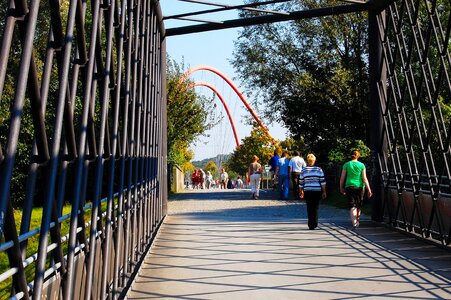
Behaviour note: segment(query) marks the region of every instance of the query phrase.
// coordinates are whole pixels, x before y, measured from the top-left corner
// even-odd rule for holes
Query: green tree
[[[360,160],[365,163],[369,163],[371,156],[371,151],[368,146],[366,146],[364,142],[360,140],[356,140],[352,141],[344,139],[337,139],[336,147],[330,150],[328,154],[327,160],[330,167],[335,165],[342,164],[346,161],[350,159],[350,155],[352,150],[358,150],[361,155]]]
[[[185,162],[181,167],[183,172],[186,173],[190,173],[194,172],[195,168],[196,169],[194,165],[189,161]]]
[[[244,175],[248,170],[249,165],[252,161],[252,156],[256,154],[259,158],[262,165],[266,164],[268,162],[274,151],[274,147],[271,142],[271,141],[263,130],[255,124],[249,136],[244,138],[241,143],[239,147],[237,147],[225,164],[226,169],[235,172],[235,173]]]
[[[21,207],[25,197],[25,189],[29,168],[30,160],[33,160],[32,155],[32,147],[35,136],[32,114],[33,109],[37,109],[31,103],[29,90],[25,97],[21,119],[21,123],[15,158],[13,175],[11,181],[10,196],[14,207]],[[22,51],[22,43],[23,37],[21,31],[16,28],[8,57],[1,58],[8,60],[6,75],[4,82],[3,88],[0,92],[0,147],[6,147],[10,127],[11,113],[10,109],[13,103],[16,91],[18,75],[20,71],[20,67]],[[37,20],[33,44],[33,54],[32,67],[35,67],[37,80],[42,80],[42,76],[44,64],[46,57],[50,27],[50,9],[48,1],[39,3],[39,14]],[[46,104],[46,120],[45,124],[48,136],[53,130],[54,105],[58,84],[58,76],[56,64],[52,67],[52,79],[50,80],[48,96],[45,100]],[[0,5],[0,32],[3,34],[6,18],[12,12],[8,8],[10,2],[5,2]],[[34,203],[41,204],[43,195],[41,191],[41,186],[37,184]],[[61,2],[61,12],[64,17],[66,13],[69,1],[65,0]],[[18,27],[24,26],[22,21],[16,23]],[[28,75],[31,76],[32,72]]]
[[[292,138],[289,137],[283,141],[282,140],[279,144],[280,153],[282,150],[286,150],[290,153],[288,154],[293,154],[294,151],[297,150],[301,152],[301,155],[304,155],[311,151],[306,147],[306,146],[303,140],[303,139],[296,140]]]
[[[211,160],[205,165],[204,169],[207,171],[209,171],[214,175],[216,175],[217,171],[218,173],[218,168],[213,160]]]
[[[242,30],[235,45],[233,64],[249,93],[253,94],[254,104],[262,110],[268,119],[284,123],[295,140],[304,140],[307,148],[316,153],[327,155],[328,149],[335,146],[333,141],[338,137],[352,140],[357,139],[368,140],[368,110],[367,101],[368,97],[367,32],[367,20],[365,12],[351,14],[247,27]],[[341,1],[298,0],[287,4],[276,4],[269,6],[275,10],[300,10],[317,8],[325,4],[330,5],[337,4]],[[256,12],[247,11],[242,13],[243,17],[255,16]]]
[[[183,76],[183,63],[180,65],[168,57],[167,64],[167,116],[168,120],[167,124],[168,144],[168,163],[182,166],[185,163],[190,161],[193,157],[192,152],[188,151],[189,145],[206,131],[213,126],[214,123],[208,112],[214,109],[213,99],[208,99],[197,95],[192,87],[193,82],[188,79],[182,80]]]

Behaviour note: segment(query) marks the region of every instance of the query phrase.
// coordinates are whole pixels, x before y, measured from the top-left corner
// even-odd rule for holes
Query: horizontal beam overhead
[[[286,15],[274,15],[260,16],[248,18],[229,20],[223,21],[222,23],[193,25],[175,28],[166,29],[166,36],[174,36],[208,31],[256,25],[294,20],[319,17],[365,11],[367,11],[372,6],[368,3],[356,3],[354,4],[328,7],[292,12]]]
[[[211,13],[222,12],[232,10],[243,10],[256,11],[277,14],[288,14],[290,13],[277,11],[255,8],[259,6],[273,4],[293,1],[291,0],[273,0],[271,1],[266,1],[257,3],[253,3],[242,5],[227,5],[201,2],[200,4],[206,4],[214,6],[219,6],[220,8],[211,9],[199,11],[180,14],[176,15],[168,16],[164,16],[163,20],[176,19],[180,19],[186,17],[198,15]],[[198,1],[193,3],[199,3]]]

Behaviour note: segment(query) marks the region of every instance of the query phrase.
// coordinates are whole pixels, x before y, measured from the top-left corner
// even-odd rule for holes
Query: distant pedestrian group
[[[193,189],[204,189],[206,188],[206,184],[208,184],[208,188],[210,187],[211,181],[211,177],[208,177],[206,173],[201,169],[196,169],[193,173],[191,179],[193,187]]]
[[[235,183],[231,180],[229,178],[228,174],[225,170],[225,168],[222,168],[221,172],[218,177],[215,178],[210,170],[205,171],[201,168],[194,170],[191,176],[192,189],[215,189],[213,188],[222,189],[228,189],[235,188],[235,185],[243,189],[243,181],[238,177]],[[185,184],[189,189],[189,181]]]

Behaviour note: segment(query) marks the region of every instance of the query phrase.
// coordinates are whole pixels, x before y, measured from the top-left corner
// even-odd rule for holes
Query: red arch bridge
[[[13,0],[4,2],[0,14],[0,108],[0,212],[1,298],[24,299],[34,298],[95,299],[131,297],[132,283],[144,280],[137,275],[152,245],[168,250],[149,257],[149,268],[159,268],[166,263],[161,258],[180,255],[176,250],[185,248],[164,243],[191,241],[182,257],[195,250],[213,251],[217,245],[220,250],[204,264],[212,264],[221,256],[221,269],[198,269],[199,265],[185,260],[192,270],[203,271],[183,279],[149,275],[163,290],[152,287],[144,297],[218,298],[223,297],[317,297],[322,290],[324,298],[357,297],[450,298],[449,249],[451,230],[450,118],[442,108],[451,95],[449,41],[451,28],[449,3],[445,1],[363,0],[325,2],[313,8],[290,5],[288,0],[254,1],[240,5],[223,5],[202,0],[208,9],[196,9],[201,1],[187,1],[194,10],[182,14],[164,17],[158,0],[31,1]],[[284,218],[285,212],[277,210],[278,204],[266,207],[272,217],[280,216],[272,230],[255,220],[249,220],[247,228],[230,219],[239,209],[227,210],[228,216],[213,214],[199,222],[168,217],[166,106],[166,41],[176,35],[361,12],[368,21],[368,61],[370,78],[371,146],[373,153],[371,181],[374,191],[371,222],[364,231],[350,233],[333,218],[322,223],[322,231],[309,236],[299,232],[300,219]],[[242,18],[199,23],[195,25],[165,28],[166,20],[190,19],[225,11],[247,12]],[[414,237],[440,245],[448,250],[437,255],[436,246],[408,244],[405,249],[426,249],[422,260],[388,247],[387,242],[414,241]],[[381,242],[375,223],[409,234],[401,239],[392,230]],[[187,293],[170,295],[164,283],[175,289],[181,281],[192,283]],[[362,282],[361,274],[351,276],[363,264],[374,272]],[[249,231],[272,237],[268,240],[245,239]],[[293,259],[291,276],[288,264],[271,270],[272,263]],[[197,289],[216,286],[213,278],[218,278],[223,287],[218,291]],[[223,274],[227,261],[242,268]],[[285,252],[300,246],[294,241],[303,242],[305,252]],[[240,194],[220,194],[226,199],[242,199]],[[212,233],[228,242],[216,245]],[[422,265],[433,257],[440,257],[436,264]],[[350,255],[362,258],[355,261],[342,260]],[[390,292],[384,293],[378,288],[385,283]],[[259,279],[256,283],[245,281],[246,276]],[[286,9],[268,9],[283,3]],[[257,253],[258,261],[245,257]],[[321,266],[326,273],[313,273]],[[390,278],[405,285],[399,287]],[[208,258],[203,251],[198,257]]]
[[[277,146],[278,144],[276,140],[272,137],[269,131],[262,121],[256,113],[252,108],[246,98],[236,85],[234,84],[232,80],[216,68],[206,65],[200,65],[190,69],[186,72],[182,78],[183,81],[192,74],[197,71],[205,70],[213,73],[221,77],[233,90],[240,99],[245,106],[256,122],[266,134],[273,144],[273,145]],[[211,84],[207,82],[194,82],[193,86],[203,86],[207,87],[213,91],[217,95],[224,107],[227,113],[232,130],[234,134],[236,144],[237,148],[240,145],[238,136],[234,121],[227,103],[221,93]]]

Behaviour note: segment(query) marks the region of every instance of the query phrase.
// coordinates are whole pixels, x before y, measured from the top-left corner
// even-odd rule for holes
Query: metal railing
[[[146,0],[37,1],[11,0],[0,9],[0,31],[1,36],[0,63],[0,234],[0,261],[5,262],[0,269],[0,298],[11,297],[18,299],[62,298],[67,299],[99,299],[124,297],[123,292],[130,282],[166,213],[167,192],[165,70],[165,46],[161,12],[158,1]]]
[[[378,106],[381,117],[381,127],[380,136],[376,137],[381,180],[383,191],[385,218],[390,224],[418,234],[425,238],[431,238],[449,246],[451,239],[451,203],[450,190],[451,174],[450,170],[451,156],[450,146],[451,100],[451,59],[450,55],[451,7],[449,1],[432,0],[428,1],[400,0],[394,2],[383,12],[375,17],[380,48],[380,64],[376,67],[381,77],[377,81]]]

